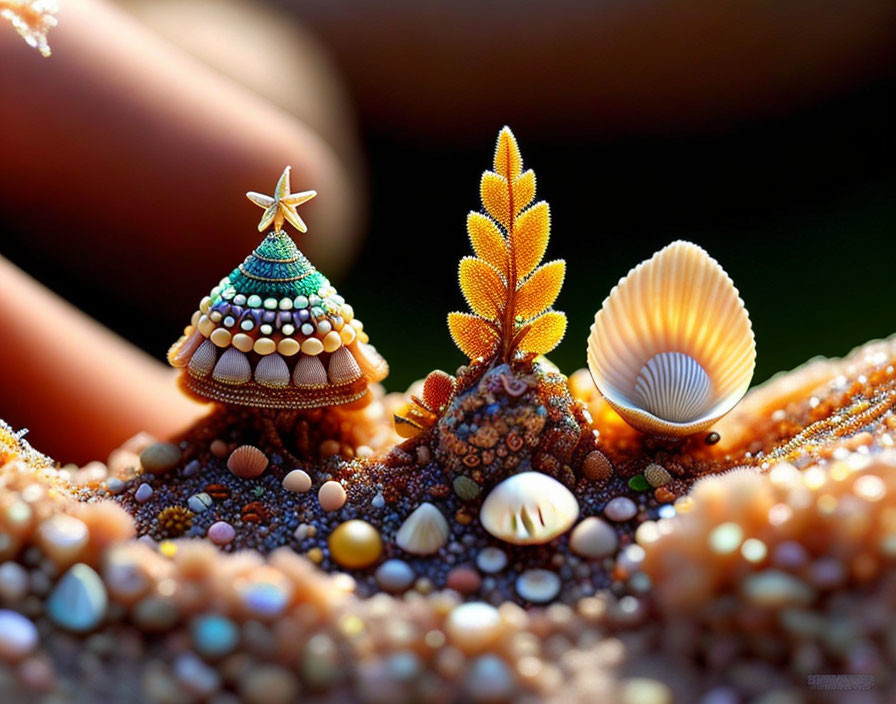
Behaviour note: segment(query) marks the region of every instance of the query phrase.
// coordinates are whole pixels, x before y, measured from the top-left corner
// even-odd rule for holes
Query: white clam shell
[[[562,484],[548,475],[533,470],[514,475],[504,480],[493,489],[484,501],[480,511],[480,520],[484,528],[493,536],[509,543],[521,545],[546,543],[569,530],[579,515],[579,506],[573,494]]]
[[[425,502],[412,512],[405,520],[397,532],[395,538],[396,544],[406,552],[417,555],[427,555],[435,553],[447,542],[450,532],[449,525],[440,511],[432,503]]]
[[[755,344],[749,316],[735,286],[721,266],[696,244],[677,240],[632,270],[613,289],[595,318],[588,341],[588,364],[593,379],[601,394],[626,422],[641,431],[655,435],[684,436],[707,429],[736,405],[749,387],[755,364]]]

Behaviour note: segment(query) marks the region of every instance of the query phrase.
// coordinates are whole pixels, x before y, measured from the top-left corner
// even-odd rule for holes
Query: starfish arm
[[[275,201],[272,197],[256,192],[247,192],[246,196],[250,201],[259,206],[266,209],[273,205]]]
[[[281,202],[285,205],[294,207],[302,204],[310,200],[316,196],[317,192],[313,190],[291,194],[281,199]]]
[[[275,199],[279,200],[288,196],[290,189],[290,174],[291,166],[286,166],[277,184],[275,192]]]
[[[258,226],[258,231],[263,231],[274,219],[279,209],[276,203],[267,208],[263,214]]]
[[[294,206],[289,206],[281,208],[281,212],[284,218],[300,232],[303,233],[307,232],[307,227],[302,219],[297,212]]]

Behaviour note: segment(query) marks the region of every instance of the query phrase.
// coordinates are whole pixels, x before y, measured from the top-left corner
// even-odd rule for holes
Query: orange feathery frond
[[[470,213],[467,220],[467,231],[476,256],[461,259],[459,275],[461,289],[474,315],[455,312],[449,315],[449,329],[456,344],[471,359],[499,354],[505,363],[511,361],[517,352],[541,354],[553,349],[562,338],[566,327],[565,314],[550,309],[558,295],[565,276],[565,264],[561,259],[538,267],[546,252],[550,231],[550,213],[548,204],[542,201],[534,204],[536,179],[533,170],[523,171],[523,163],[516,139],[506,126],[499,134],[494,160],[494,171],[486,171],[482,176],[480,192],[484,213]]]
[[[497,351],[499,343],[499,338],[494,328],[488,321],[470,314],[456,312],[449,314],[448,319],[449,331],[455,343],[471,360],[480,357],[487,359]]]
[[[507,179],[492,172],[486,171],[482,176],[480,188],[480,194],[483,205],[488,214],[498,222],[505,229],[509,228],[510,220],[510,193]]]
[[[550,225],[549,205],[543,200],[522,213],[515,221],[514,226],[510,239],[516,265],[516,275],[520,280],[530,274],[544,257],[549,239]]]
[[[539,267],[532,274],[519,288],[516,300],[516,315],[526,320],[533,318],[543,312],[553,304],[558,296],[565,277],[566,263],[562,260],[555,260]]]
[[[494,172],[508,180],[512,181],[516,179],[520,176],[522,169],[522,159],[516,139],[508,127],[504,127],[499,133],[494,159]]]
[[[459,272],[459,281],[462,292],[470,308],[476,315],[489,319],[493,319],[498,316],[506,296],[506,290],[499,274],[493,267],[482,260],[474,257],[465,257],[460,261]]]
[[[507,248],[504,237],[496,224],[487,217],[479,213],[472,212],[468,214],[467,225],[467,230],[474,251],[477,256],[501,272],[506,271],[507,261]]]
[[[532,321],[524,330],[520,336],[519,347],[525,351],[537,354],[546,354],[555,348],[562,339],[565,333],[567,322],[565,314],[555,311],[549,311]]]

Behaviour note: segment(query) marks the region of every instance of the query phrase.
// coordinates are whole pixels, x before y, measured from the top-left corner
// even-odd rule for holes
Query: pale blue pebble
[[[95,571],[86,564],[77,563],[66,572],[54,588],[46,603],[47,614],[54,623],[64,629],[78,633],[84,633],[95,629],[105,617],[108,605],[108,597],[103,581]]]
[[[238,642],[239,634],[237,627],[233,622],[225,617],[214,614],[198,617],[192,624],[192,636],[195,648],[204,657],[214,658],[226,656],[234,650]]]
[[[144,503],[149,500],[153,493],[153,489],[150,485],[146,483],[142,483],[137,489],[134,494],[135,500],[140,503]]]

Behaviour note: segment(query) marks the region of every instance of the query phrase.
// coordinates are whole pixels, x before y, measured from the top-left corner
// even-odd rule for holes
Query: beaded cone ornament
[[[376,351],[350,305],[298,249],[290,236],[281,228],[285,220],[304,233],[307,229],[295,207],[317,195],[313,190],[290,195],[288,166],[279,180],[274,197],[251,192],[246,196],[265,210],[258,230],[262,231],[273,222],[274,228],[248,257],[204,297],[181,338],[168,351],[169,364],[183,370],[179,384],[191,396],[220,403],[274,409],[307,409],[353,403],[362,404],[368,397],[368,384],[382,380],[388,373],[388,364]]]

